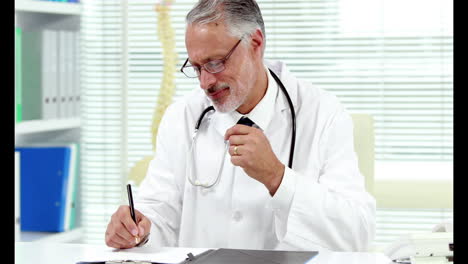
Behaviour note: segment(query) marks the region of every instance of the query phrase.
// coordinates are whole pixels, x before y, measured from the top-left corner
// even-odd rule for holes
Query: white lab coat
[[[240,114],[235,111],[229,114],[214,112],[207,113],[199,130],[195,159],[195,175],[202,180],[214,180],[221,165],[221,159],[225,159],[219,183],[209,189],[195,187],[188,182],[186,175],[189,152],[195,125],[202,111],[211,104],[200,88],[169,106],[160,124],[155,155],[149,166],[147,174],[140,186],[135,208],[152,220],[150,243],[159,246],[205,247],[220,247],[256,249],[359,251],[366,251],[375,234],[375,199],[365,191],[364,177],[359,172],[357,158],[353,148],[352,119],[335,96],[306,82],[298,80],[288,71],[283,62],[265,62],[280,78],[288,91],[296,111],[297,132],[293,168],[288,168],[291,134],[291,115],[284,95],[270,75],[266,95],[251,113],[254,122],[258,123],[269,140],[274,152],[286,167],[282,183],[272,198],[264,185],[248,176],[243,169],[232,165],[229,154],[223,155],[225,146],[224,137],[225,131],[236,123]]]

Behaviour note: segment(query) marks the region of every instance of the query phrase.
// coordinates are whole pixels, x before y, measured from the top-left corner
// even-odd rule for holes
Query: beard
[[[229,89],[229,94],[218,99],[213,99],[208,96],[214,107],[216,111],[218,111],[222,113],[226,113],[231,112],[239,108],[245,101],[248,95],[248,91],[247,87],[240,87],[232,86],[227,83],[220,83],[205,91],[206,95],[211,94],[227,88]]]

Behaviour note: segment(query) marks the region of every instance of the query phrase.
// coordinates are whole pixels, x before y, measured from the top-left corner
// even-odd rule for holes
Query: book
[[[22,36],[22,120],[53,119],[58,118],[58,55],[58,32],[54,30],[45,29],[38,31],[23,31]]]
[[[58,33],[58,72],[57,76],[58,82],[57,90],[58,98],[58,110],[57,117],[62,118],[68,117],[67,116],[66,98],[67,94],[67,77],[66,73],[67,69],[66,56],[66,31],[60,30]]]
[[[74,80],[75,71],[74,58],[75,57],[74,50],[74,31],[66,31],[66,43],[65,47],[66,49],[65,53],[66,71],[66,93],[65,97],[66,105],[65,116],[69,118],[74,116],[73,102]]]
[[[42,79],[41,86],[42,93],[41,114],[42,119],[46,120],[49,119],[54,119],[59,117],[59,104],[60,100],[59,95],[59,82],[58,78],[59,74],[59,33],[54,30],[46,29],[42,31],[42,41],[43,45],[41,50],[42,54],[41,67],[41,75]]]
[[[21,101],[22,93],[22,68],[21,70],[22,60],[22,29],[19,27],[15,27],[15,124],[22,121],[22,99]]]
[[[78,190],[78,184],[79,166],[80,155],[79,148],[80,144],[69,144],[70,150],[70,160],[69,175],[69,179],[67,187],[67,193],[65,213],[64,227],[65,231],[74,229],[76,226],[77,196]]]
[[[42,76],[41,72],[42,54],[42,49],[43,45],[42,40],[42,32],[22,30],[21,51],[21,94],[22,116],[22,121],[29,120],[36,120],[41,118],[41,99],[42,95],[41,88]]]
[[[21,226],[21,231],[54,232],[62,232],[74,228],[76,206],[77,168],[78,160],[77,144],[67,144],[61,145],[40,145],[16,147],[15,150],[20,152],[20,204]]]
[[[74,34],[74,39],[73,43],[74,43],[73,51],[74,55],[73,59],[74,71],[74,82],[72,91],[73,97],[73,116],[75,117],[79,117],[80,115],[80,81],[81,76],[80,75],[80,35],[79,31],[75,31]]]
[[[20,241],[20,195],[20,175],[20,152],[16,151],[15,152],[15,181],[14,179],[15,188],[14,193],[15,191],[15,241]]]

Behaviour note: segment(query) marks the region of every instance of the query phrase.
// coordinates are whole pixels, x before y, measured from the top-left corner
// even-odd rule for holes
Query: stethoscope
[[[211,183],[199,181],[198,179],[192,180],[192,171],[196,165],[194,161],[197,138],[199,129],[204,117],[207,113],[211,111],[215,111],[214,106],[208,106],[201,114],[195,126],[194,133],[192,137],[192,143],[190,148],[189,163],[187,167],[187,178],[191,184],[195,186],[199,186],[205,188],[210,188],[216,184],[219,180],[223,167],[226,154],[228,152],[229,146],[228,142],[226,141],[223,158],[221,164],[218,174],[214,182]],[[281,81],[275,73],[270,69],[269,70],[272,76],[283,92],[288,102],[290,109],[291,113],[292,125],[292,132],[290,149],[288,167],[292,168],[294,150],[295,146],[296,129],[295,110],[290,97],[285,87]],[[245,124],[248,125],[252,124]]]

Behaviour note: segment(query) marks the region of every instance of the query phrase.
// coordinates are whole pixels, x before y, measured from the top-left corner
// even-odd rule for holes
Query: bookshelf
[[[15,0],[15,11],[18,12],[42,13],[56,14],[67,15],[74,15],[79,16],[81,13],[81,5],[78,3],[56,2],[25,0]]]
[[[22,135],[26,136],[27,134],[48,132],[53,131],[67,130],[74,129],[80,129],[80,118],[76,117],[74,118],[61,119],[43,120],[36,120],[24,121],[16,124],[15,129],[15,133],[18,135]]]
[[[77,3],[25,0],[15,0],[15,28],[20,27],[22,32],[32,32],[46,30],[75,32],[79,33],[80,27],[81,4]],[[53,117],[43,118],[40,107],[35,107],[39,113],[25,115],[23,106],[23,119],[17,123],[16,118],[16,102],[15,105],[15,147],[30,144],[49,144],[68,142],[80,142],[81,133],[80,114],[75,111],[74,115],[70,114],[60,117]],[[65,232],[25,232],[21,231],[19,235],[19,241],[38,241],[69,242],[67,243],[79,242],[82,236],[82,230],[80,220],[80,216],[79,195],[77,196],[76,228]],[[44,92],[44,87],[39,86],[39,90],[21,88],[21,93],[24,95],[20,98],[32,98],[40,96]],[[28,70],[23,68],[22,74],[28,74]],[[15,204],[19,203],[18,199],[18,195],[15,195]],[[22,99],[22,104],[28,103]],[[24,80],[21,86],[25,86]],[[18,190],[20,186],[14,186]],[[16,94],[16,84],[15,86],[15,96]],[[22,57],[27,54],[21,54]]]
[[[64,243],[69,243],[80,242],[83,234],[83,228],[77,228],[67,232],[54,233],[42,232],[21,232],[20,238],[21,242],[41,242]]]

